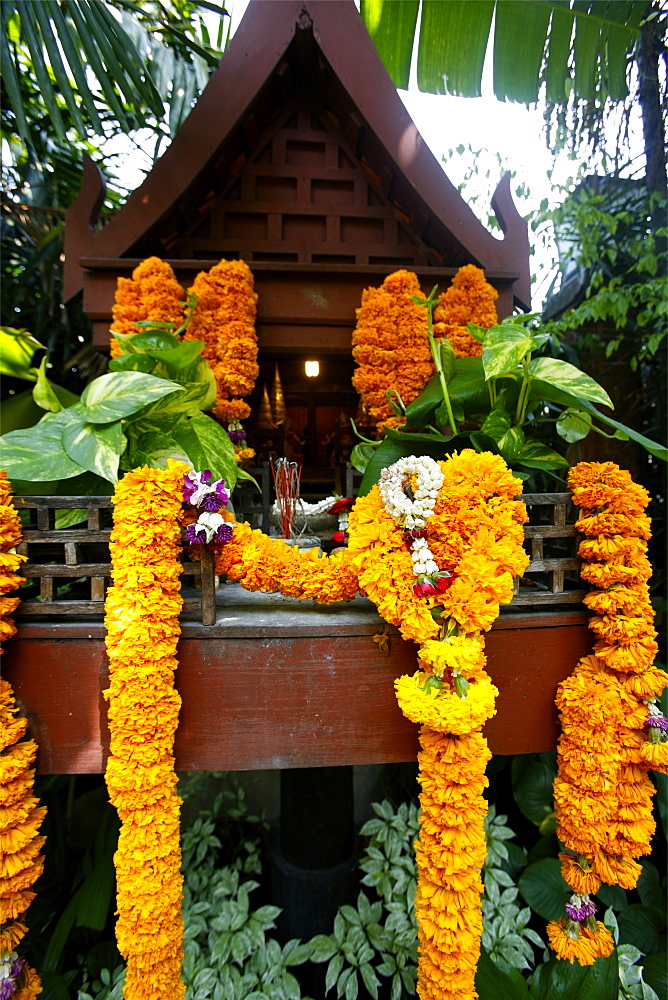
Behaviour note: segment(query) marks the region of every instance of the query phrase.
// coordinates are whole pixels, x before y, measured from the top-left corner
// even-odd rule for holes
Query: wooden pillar
[[[339,906],[354,899],[356,889],[355,870],[355,842],[353,796],[353,768],[349,766],[287,769],[281,772],[281,807],[280,828],[272,853],[272,901],[284,910],[278,920],[279,933],[284,940],[298,937],[305,939],[319,933],[330,933],[334,917]]]

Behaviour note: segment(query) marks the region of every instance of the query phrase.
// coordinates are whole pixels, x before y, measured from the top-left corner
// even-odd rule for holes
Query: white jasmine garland
[[[425,531],[428,519],[433,513],[437,497],[443,483],[443,474],[437,462],[428,456],[410,456],[401,459],[381,472],[378,486],[384,508],[397,524],[408,533],[414,574],[419,578],[425,577],[432,578],[439,573],[439,569],[429,548],[426,537],[417,533]],[[411,477],[415,478],[412,499],[406,495],[405,486]],[[417,537],[410,537],[414,532]]]

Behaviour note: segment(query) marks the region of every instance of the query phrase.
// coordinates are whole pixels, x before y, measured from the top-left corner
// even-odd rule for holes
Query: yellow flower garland
[[[428,342],[426,310],[413,302],[413,297],[423,297],[416,274],[405,270],[400,270],[388,276],[380,288],[367,288],[363,294],[361,306],[357,311],[357,325],[353,335],[353,356],[358,366],[353,376],[353,385],[361,395],[363,404],[379,429],[396,426],[406,421],[394,415],[386,397],[386,390],[397,390],[406,406],[418,397],[435,371]],[[434,334],[438,341],[447,336],[452,343],[457,357],[481,356],[482,345],[468,333],[465,323],[469,321],[487,329],[499,321],[494,303],[499,292],[486,281],[482,270],[473,265],[465,265],[458,270],[449,289],[441,294],[434,315]]]
[[[353,335],[353,356],[357,365],[352,381],[370,416],[376,423],[379,430],[386,426],[395,426],[398,421],[393,415],[386,397],[386,390],[397,390],[406,406],[419,395],[434,371],[428,340],[426,310],[412,302],[412,296],[422,296],[417,276],[413,273],[401,270],[388,276],[380,288],[367,288],[363,293],[361,306],[357,311],[357,325]]]
[[[44,859],[40,852],[45,840],[38,832],[47,811],[33,794],[35,759],[38,747],[33,739],[25,740],[28,720],[19,716],[11,685],[0,677],[0,959],[3,963],[11,958],[16,969],[14,999],[31,1000],[42,991],[41,982],[36,972],[15,955],[15,949],[27,932],[27,927],[21,918],[35,896],[32,886],[43,871]],[[15,572],[26,558],[11,551],[21,542],[22,534],[19,516],[12,503],[11,487],[5,471],[0,469],[0,637],[3,641],[15,634],[16,629],[9,616],[21,600],[17,597],[7,597],[8,593],[17,588],[24,579]]]
[[[15,949],[27,932],[27,927],[21,918],[35,896],[32,886],[43,871],[44,861],[41,850],[46,838],[37,833],[47,811],[33,794],[34,772],[32,768],[38,748],[34,740],[24,740],[27,728],[27,719],[17,716],[18,712],[11,686],[7,681],[0,679],[0,961],[6,961],[10,955],[16,960]],[[24,964],[16,979],[17,988],[13,995],[16,1000],[31,1000],[42,992],[41,979],[30,966]]]
[[[226,576],[249,591],[279,592],[285,596],[303,599],[311,599],[318,603],[333,603],[352,599],[358,591],[358,579],[347,552],[337,553],[329,557],[322,557],[319,549],[300,550],[295,546],[287,546],[282,539],[273,539],[243,522],[236,525],[231,541],[216,553],[216,572]],[[235,520],[223,511],[222,516],[233,524]]]
[[[182,513],[184,464],[172,462],[168,470],[136,469],[118,483],[113,499],[115,510],[111,544],[114,583],[106,597],[106,643],[110,666],[110,684],[107,692],[111,740],[106,779],[111,803],[116,807],[122,824],[116,855],[118,919],[116,931],[119,951],[128,960],[124,993],[127,1000],[177,1000],[185,994],[181,976],[183,928],[181,912],[182,886],[178,799],[174,769],[173,744],[181,699],[173,685],[181,608],[179,559]]]
[[[0,470],[0,644],[16,634],[16,627],[10,617],[20,602],[20,597],[8,597],[10,593],[18,588],[25,580],[17,572],[22,562],[26,561],[26,557],[18,554],[14,550],[22,540],[21,526],[19,516],[12,503],[13,493],[5,470]]]
[[[580,575],[594,586],[584,601],[596,615],[589,624],[597,638],[593,654],[580,660],[572,676],[560,684],[556,701],[561,714],[562,731],[558,751],[559,770],[554,787],[558,821],[557,833],[569,852],[561,855],[563,877],[576,894],[595,893],[602,882],[633,888],[642,869],[635,859],[649,852],[655,825],[650,802],[655,789],[646,772],[652,767],[665,773],[668,766],[668,742],[650,742],[650,705],[668,683],[668,674],[652,666],[657,647],[647,580],[651,571],[646,555],[646,539],[650,537],[650,523],[644,511],[649,499],[647,492],[613,463],[582,463],[570,471],[569,485],[581,514],[576,526],[585,537],[578,550],[584,561]],[[590,965],[599,954],[609,955],[614,945],[609,932],[591,920],[589,929],[562,919],[547,926],[551,945],[560,957]]]

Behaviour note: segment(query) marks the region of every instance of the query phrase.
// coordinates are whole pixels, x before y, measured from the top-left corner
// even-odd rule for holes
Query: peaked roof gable
[[[512,203],[508,177],[501,182],[493,204],[506,238],[497,241],[476,218],[420,136],[384,68],[352,0],[253,0],[220,64],[176,137],[142,184],[101,231],[90,228],[100,183],[89,162],[80,194],[68,212],[66,228],[65,294],[68,299],[83,286],[82,258],[127,258],[155,253],[157,239],[166,256],[186,257],[211,218],[229,213],[221,227],[244,258],[243,234],[234,234],[234,202],[262,201],[243,179],[235,195],[237,175],[248,176],[267,132],[277,135],[276,116],[283,115],[293,95],[309,90],[313,99],[314,130],[339,137],[343,158],[326,166],[336,171],[364,172],[386,229],[376,258],[392,263],[393,253],[380,251],[400,239],[417,253],[416,262],[438,267],[472,262],[511,281],[515,300],[526,307],[530,300],[527,227]],[[323,257],[331,256],[333,243],[342,256],[355,242],[355,226],[348,226],[348,238],[341,240],[346,214],[338,211],[338,224],[325,232]],[[323,223],[305,222],[317,214],[310,191],[311,208],[303,214],[298,241],[305,245]],[[292,223],[284,223],[282,253],[293,254],[285,237]],[[330,217],[334,187],[330,184],[327,221]],[[269,211],[263,225],[276,227]],[[205,256],[203,244],[193,256]],[[355,199],[362,198],[358,180]],[[370,220],[367,237],[375,226]]]

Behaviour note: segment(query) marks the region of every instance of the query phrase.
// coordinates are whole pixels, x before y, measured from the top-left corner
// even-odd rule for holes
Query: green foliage
[[[560,481],[558,474],[568,466],[568,460],[550,445],[570,439],[582,439],[592,430],[607,436],[592,419],[615,427],[614,435],[626,439],[630,437],[642,444],[654,455],[668,461],[668,449],[601,413],[593,403],[613,408],[608,394],[594,379],[565,360],[540,355],[549,337],[544,329],[521,325],[517,316],[478,334],[483,346],[481,358],[453,359],[444,366],[441,345],[434,340],[432,329],[432,311],[435,300],[435,290],[427,300],[413,300],[427,308],[429,341],[436,372],[418,397],[405,408],[405,425],[387,430],[365,467],[360,493],[365,494],[378,479],[381,469],[403,457],[417,452],[441,459],[451,451],[467,447],[500,454],[519,478],[529,480],[529,490],[538,486],[537,472]]]
[[[216,385],[210,366],[201,356],[202,342],[180,341],[170,331],[153,331],[122,339],[121,348],[129,350],[112,371],[93,380],[84,390],[79,401],[63,410],[57,393],[46,377],[43,361],[33,393],[36,402],[49,410],[34,427],[7,432],[0,440],[3,466],[11,478],[31,482],[71,479],[89,472],[101,482],[116,483],[119,473],[145,464],[163,468],[169,458],[179,458],[197,469],[210,468],[216,478],[224,478],[230,490],[237,482],[237,467],[230,438],[216,421],[200,412],[215,402]],[[138,361],[149,367],[137,370],[122,363]]]
[[[545,327],[553,335],[561,338],[570,331],[578,331],[580,349],[610,358],[626,343],[631,344],[630,364],[633,369],[655,358],[665,341],[668,324],[668,277],[666,273],[666,240],[668,229],[656,226],[653,220],[657,216],[665,218],[665,198],[655,194],[649,195],[640,183],[615,177],[592,177],[585,180],[566,197],[559,208],[549,213],[560,244],[561,264],[572,278],[579,268],[584,280],[584,296],[558,320],[550,320]]]
[[[512,783],[514,799],[524,816],[537,825],[541,834],[549,833],[554,829],[555,817],[553,794],[553,784],[556,773],[556,762],[554,754],[529,755],[515,755],[512,764]]]
[[[418,47],[417,70],[419,90],[431,93],[479,96],[485,55],[494,23],[494,92],[498,99],[532,103],[545,84],[548,102],[565,102],[572,91],[578,98],[620,99],[626,95],[626,59],[635,42],[647,5],[643,2],[629,2],[614,11],[608,6],[600,12],[589,4],[547,2],[478,0],[474,5],[464,0],[423,0],[419,33],[417,29],[418,0],[390,3],[379,0],[362,0],[360,9],[364,22],[397,88],[407,88],[414,41]]]
[[[418,811],[415,805],[404,803],[395,811],[388,801],[371,804],[376,816],[365,823],[360,832],[362,836],[370,837],[359,866],[363,872],[362,884],[374,888],[378,898],[372,903],[364,891],[359,893],[356,907],[342,906],[336,916],[332,935],[319,935],[311,941],[312,949],[311,962],[327,962],[326,991],[336,988],[336,997],[355,1000],[362,988],[376,1000],[381,982],[380,976],[390,979],[390,995],[393,1000],[399,1000],[405,990],[410,996],[415,994],[415,974],[417,958],[417,936],[414,911],[414,900],[417,874],[413,846],[418,830]]]
[[[216,0],[50,0],[3,0],[0,18],[0,58],[2,65],[0,125],[3,142],[2,261],[3,287],[1,322],[9,327],[26,326],[47,349],[57,370],[90,339],[91,327],[79,300],[62,303],[62,261],[65,211],[76,198],[81,184],[83,154],[90,155],[104,167],[108,190],[99,218],[118,207],[127,191],[122,166],[106,149],[109,138],[130,135],[144,155],[147,168],[184,120],[220,58],[227,41],[229,22],[223,3]]]
[[[34,381],[39,377],[37,371],[32,365],[32,360],[36,352],[43,349],[43,345],[26,330],[6,327],[0,327],[0,374],[13,377]]]
[[[11,121],[15,132],[29,148],[34,142],[34,125],[47,117],[53,133],[61,143],[72,133],[83,142],[92,134],[104,136],[110,117],[119,131],[126,132],[163,117],[165,98],[180,87],[191,100],[202,84],[202,73],[216,65],[221,55],[223,5],[211,2],[195,4],[189,0],[150,0],[141,4],[123,0],[100,4],[84,0],[42,0],[34,5],[9,1],[2,4],[0,23],[0,48],[5,86],[3,116],[3,130]],[[221,28],[217,46],[212,45],[201,14],[202,6],[221,15]]]
[[[617,1000],[619,988],[618,960],[616,950],[609,958],[597,958],[592,966],[583,966],[552,957],[549,961],[539,966],[532,976],[530,994],[534,1000],[581,1000],[586,997],[598,1000]]]
[[[519,893],[512,876],[508,870],[510,858],[506,842],[513,839],[515,835],[507,825],[507,816],[497,814],[494,805],[490,805],[485,822],[487,853],[483,874],[485,889],[482,903],[483,915],[483,932],[482,945],[492,961],[503,969],[507,967],[514,970],[531,969],[535,961],[533,946],[544,948],[544,944],[537,932],[530,927],[531,907],[521,907],[517,902]]]
[[[518,885],[520,893],[533,910],[548,921],[560,919],[564,914],[564,907],[572,893],[561,874],[561,863],[555,858],[543,858],[528,866],[520,877]]]
[[[496,1000],[501,997],[505,1000],[529,1000],[530,996],[528,985],[521,973],[514,968],[501,966],[493,961],[483,946],[479,959],[475,979],[475,987],[481,1000]]]

